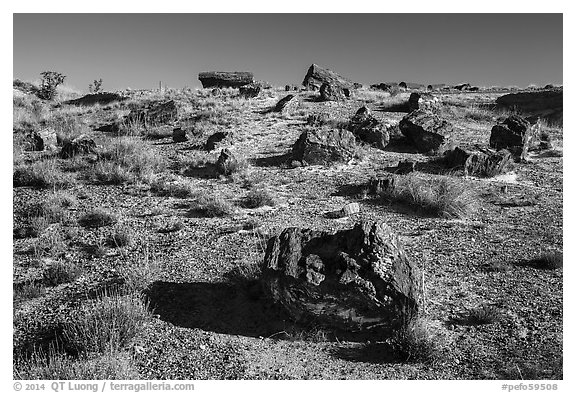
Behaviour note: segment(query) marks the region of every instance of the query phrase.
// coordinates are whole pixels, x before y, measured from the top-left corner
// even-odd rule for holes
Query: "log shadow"
[[[288,152],[283,154],[271,156],[252,159],[251,162],[254,166],[261,167],[275,167],[273,166],[280,167],[289,164],[292,158],[292,153]]]
[[[391,139],[390,142],[384,147],[383,151],[401,153],[418,154],[419,152],[414,145],[409,142],[405,137],[397,137],[399,138]]]
[[[405,103],[396,103],[387,105],[383,104],[378,107],[373,108],[376,111],[384,112],[403,113],[409,113],[410,111],[409,107],[408,102],[403,102]]]
[[[351,347],[339,346],[331,351],[332,356],[338,359],[355,362],[379,364],[384,363],[405,363],[405,356],[392,345],[385,342],[364,344]]]

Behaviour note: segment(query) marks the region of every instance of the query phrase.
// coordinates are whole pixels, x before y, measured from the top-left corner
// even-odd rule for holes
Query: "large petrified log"
[[[198,78],[201,81],[203,88],[222,87],[238,87],[254,83],[254,75],[250,72],[232,72],[212,71],[210,72],[200,72]]]
[[[268,242],[263,277],[264,288],[273,299],[284,308],[294,320],[309,323],[316,323],[333,328],[351,331],[363,331],[375,329],[384,334],[401,328],[417,315],[422,296],[421,276],[415,265],[408,259],[397,237],[384,222],[360,222],[351,229],[333,233],[297,228],[288,228]]]
[[[528,150],[532,141],[534,128],[532,126],[527,120],[520,116],[516,115],[513,115],[508,117],[502,122],[492,127],[489,144],[491,148],[500,149],[508,149],[513,154],[518,157],[524,157]]]
[[[355,84],[350,80],[339,75],[331,70],[320,67],[316,64],[312,64],[308,70],[303,82],[304,87],[311,90],[319,90],[323,83],[327,83],[333,85],[337,85],[343,88],[351,89],[355,88]]]
[[[66,141],[63,146],[59,154],[60,158],[66,159],[71,158],[78,155],[96,153],[97,146],[93,139],[90,138],[86,135],[83,134],[70,141]]]
[[[323,83],[320,89],[320,96],[322,101],[342,101],[346,99],[346,98],[350,96],[350,89],[344,88],[339,84]]]
[[[362,106],[351,119],[349,123],[348,128],[357,138],[378,148],[383,149],[387,146],[390,140],[390,136],[386,126],[372,115],[368,107]]]
[[[289,94],[278,101],[274,108],[273,107],[272,111],[282,113],[288,114],[292,112],[298,105],[298,100],[295,95],[291,94]]]
[[[490,149],[477,146],[475,149],[463,149],[458,147],[445,153],[444,161],[447,167],[453,168],[458,167],[463,167],[465,176],[488,177],[492,177],[504,173],[512,167],[513,163],[513,159],[511,154],[508,150],[504,149],[497,151]]]
[[[497,107],[512,108],[521,112],[525,115],[538,116],[559,123],[563,122],[563,88],[555,88],[549,90],[531,91],[508,94],[500,97],[496,100]]]
[[[304,131],[294,145],[292,151],[292,156],[293,160],[302,162],[303,164],[318,165],[328,165],[337,162],[346,162],[354,157],[356,149],[356,143],[354,135],[350,131],[339,129],[317,128]]]
[[[413,92],[410,96],[408,102],[408,107],[410,112],[418,109],[422,109],[434,112],[440,110],[441,104],[439,98],[429,93],[419,92]]]
[[[89,106],[97,104],[102,105],[106,105],[115,102],[126,100],[128,97],[123,96],[117,93],[107,92],[102,92],[100,93],[88,94],[82,97],[75,99],[66,101],[63,103],[67,104],[79,106]]]
[[[429,111],[418,109],[408,114],[400,121],[399,126],[401,133],[421,152],[428,152],[432,151],[441,152],[445,151],[449,145],[450,141],[450,136],[453,132],[453,127],[451,123],[441,118],[437,115]]]

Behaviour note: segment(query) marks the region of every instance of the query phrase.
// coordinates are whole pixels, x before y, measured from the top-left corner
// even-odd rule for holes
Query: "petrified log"
[[[97,104],[106,105],[115,102],[126,100],[127,98],[117,93],[107,92],[88,94],[84,96],[77,99],[69,100],[63,103],[67,104],[79,106],[88,106]]]
[[[22,146],[27,151],[42,151],[47,149],[54,148],[57,144],[57,136],[56,131],[50,128],[39,131],[29,130],[24,134]]]
[[[308,71],[302,84],[308,89],[313,90],[319,90],[323,83],[328,83],[334,85],[338,85],[344,88],[350,89],[355,88],[354,83],[348,79],[341,76],[331,70],[320,67],[316,64],[312,64],[308,70]]]
[[[337,84],[323,83],[320,89],[320,94],[322,101],[342,101],[346,99],[346,98],[350,96],[350,89],[344,88]]]
[[[497,106],[503,108],[513,108],[520,111],[525,115],[539,116],[548,120],[560,123],[560,125],[563,121],[563,88],[555,88],[553,89],[536,91],[522,92],[509,94],[499,97],[496,101]]]
[[[239,88],[239,95],[244,98],[253,98],[257,97],[260,93],[261,89],[261,86],[257,84],[251,84],[249,85],[243,86]]]
[[[419,109],[412,112],[407,115],[400,121],[399,126],[401,133],[421,152],[428,152],[432,151],[441,152],[445,151],[450,142],[450,136],[453,132],[453,128],[452,124],[433,113],[428,111]]]
[[[184,142],[188,141],[186,130],[180,127],[173,129],[172,136],[173,141],[177,143],[180,142]]]
[[[254,82],[254,75],[250,72],[228,72],[213,71],[209,72],[200,72],[198,78],[201,81],[203,88],[220,87],[238,87],[250,84]]]
[[[518,157],[524,157],[530,146],[533,136],[533,128],[527,120],[520,116],[516,115],[512,115],[507,118],[501,123],[492,127],[490,138],[490,147],[497,149],[507,149],[513,154]]]
[[[293,111],[297,105],[298,104],[298,100],[297,100],[295,95],[291,94],[290,94],[278,101],[278,102],[273,109],[274,112],[287,113],[289,113]]]
[[[226,132],[220,131],[222,132],[217,132],[211,135],[207,140],[204,147],[205,150],[210,151],[214,150],[216,146],[216,144],[220,142],[231,135],[231,133],[230,132]]]
[[[224,175],[229,175],[237,165],[237,160],[235,156],[227,149],[223,149],[216,163],[216,169],[217,173]]]
[[[463,167],[465,176],[488,177],[492,177],[504,173],[509,170],[513,163],[513,159],[511,154],[508,150],[504,149],[497,151],[490,149],[477,146],[474,150],[466,150],[459,147],[447,152],[444,159],[446,166],[451,168],[458,167]]]
[[[388,145],[390,138],[387,127],[372,115],[368,107],[362,106],[351,119],[349,123],[348,128],[357,138],[378,148],[383,149]]]
[[[417,315],[422,296],[421,277],[416,267],[407,257],[397,237],[384,222],[360,222],[351,229],[333,233],[297,228],[288,228],[268,242],[263,277],[263,287],[274,300],[283,307],[294,320],[306,323],[317,323],[328,327],[351,331],[363,331],[375,329],[384,334],[400,329]]]
[[[312,165],[328,165],[335,162],[346,162],[353,158],[356,150],[356,144],[354,135],[346,130],[321,128],[317,129],[308,130],[302,133],[294,145],[292,151],[293,160]]]
[[[65,142],[60,152],[60,158],[66,159],[71,158],[77,155],[95,153],[96,151],[96,144],[93,139],[91,139],[85,135],[81,135],[71,141]]]
[[[441,105],[439,98],[429,93],[413,92],[410,96],[408,102],[408,107],[410,112],[418,109],[422,109],[430,111],[438,111]]]

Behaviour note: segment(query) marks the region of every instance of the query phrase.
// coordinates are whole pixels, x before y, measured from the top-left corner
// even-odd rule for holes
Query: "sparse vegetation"
[[[112,225],[118,221],[116,217],[105,210],[98,208],[86,213],[80,217],[78,221],[81,226],[88,228],[99,228],[99,227]]]
[[[476,325],[491,324],[497,322],[501,318],[501,314],[500,310],[496,307],[488,304],[484,304],[479,307],[469,310],[469,314],[467,320],[470,325]]]
[[[51,71],[45,71],[41,73],[41,78],[40,87],[37,93],[38,97],[44,100],[52,100],[55,96],[57,92],[57,87],[63,83],[66,77],[59,72]]]
[[[14,166],[13,179],[13,183],[14,187],[31,186],[29,187],[46,188],[63,189],[72,187],[74,182],[74,178],[72,174],[63,172],[54,160],[50,159],[46,159],[27,164],[22,164]]]
[[[247,194],[242,202],[242,206],[251,209],[260,207],[265,206],[274,206],[275,202],[274,198],[270,194],[266,189],[262,188],[254,188]]]
[[[53,261],[45,266],[42,277],[43,277],[43,283],[48,286],[56,286],[65,283],[71,282],[75,280],[81,273],[81,269],[72,263],[68,262],[65,262],[61,260],[56,260],[58,261]]]
[[[532,260],[532,264],[537,267],[543,269],[551,270],[558,269],[563,267],[563,253],[558,251],[549,251],[551,252],[546,252],[537,257]]]
[[[422,318],[418,318],[411,322],[402,330],[397,335],[394,339],[396,350],[404,357],[406,362],[420,362],[434,364],[440,362],[447,357],[452,343],[448,332],[442,327],[440,322]]]
[[[223,217],[231,214],[234,210],[233,205],[222,197],[218,196],[209,195],[202,193],[195,197],[194,201],[191,203],[190,212],[192,214],[198,214],[207,217]]]

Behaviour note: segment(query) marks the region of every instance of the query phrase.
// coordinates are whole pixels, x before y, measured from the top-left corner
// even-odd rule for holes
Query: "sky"
[[[465,82],[480,86],[517,86],[562,84],[562,14],[443,14],[13,14],[13,77],[25,80],[38,80],[41,71],[52,70],[67,75],[66,83],[85,92],[92,80],[102,78],[104,90],[157,88],[160,80],[167,87],[202,87],[197,78],[201,71],[252,71],[257,79],[279,86],[301,83],[311,63],[326,67],[354,81],[367,85],[381,82],[400,81],[434,84],[438,83],[455,84]]]

